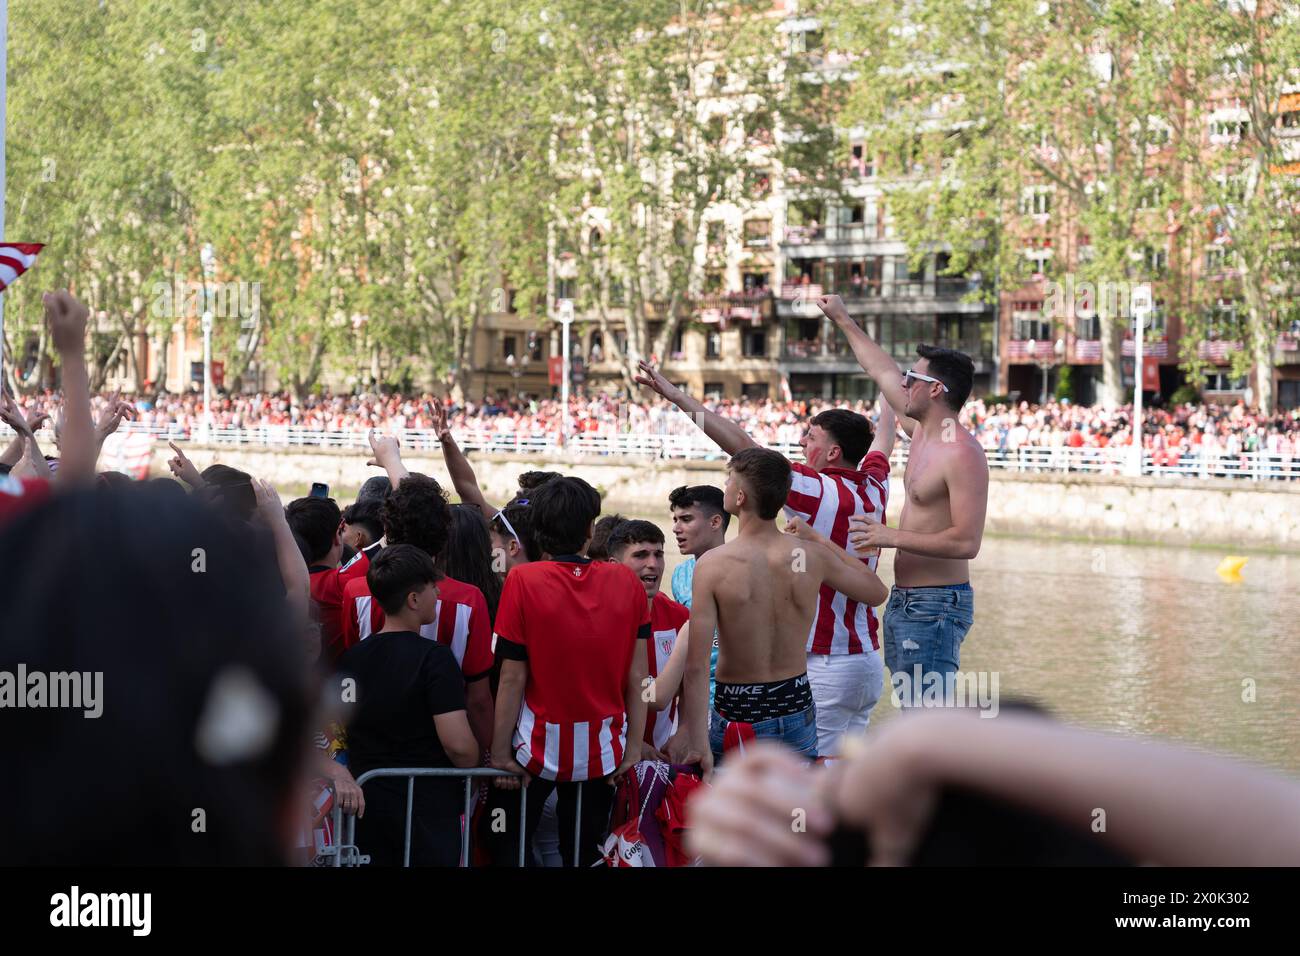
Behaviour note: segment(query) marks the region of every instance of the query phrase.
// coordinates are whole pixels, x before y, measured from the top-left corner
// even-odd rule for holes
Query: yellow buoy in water
[[[1223,558],[1216,569],[1216,573],[1226,582],[1242,581],[1241,570],[1249,558],[1241,556],[1230,555]]]

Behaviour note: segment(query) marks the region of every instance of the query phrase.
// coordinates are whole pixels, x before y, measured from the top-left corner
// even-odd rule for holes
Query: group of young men
[[[497,863],[515,860],[520,819],[529,846],[551,811],[558,822],[560,857],[572,864],[576,831],[580,863],[597,860],[617,779],[643,758],[699,768],[706,780],[727,752],[760,738],[777,738],[808,758],[836,758],[844,736],[864,731],[883,688],[883,672],[952,673],[973,612],[967,561],[978,550],[987,478],[982,451],[954,420],[971,387],[972,365],[961,353],[923,347],[918,365],[901,376],[894,363],[829,296],[822,309],[840,326],[883,394],[879,422],[843,409],[826,410],[808,422],[801,464],[760,446],[735,423],[711,412],[644,362],[638,380],[686,412],[730,457],[725,486],[683,486],[670,495],[673,539],[685,557],[664,594],[665,534],[651,521],[602,515],[600,495],[581,478],[534,472],[503,508],[488,503],[441,415],[438,432],[452,486],[489,532],[477,554],[447,553],[451,516],[445,492],[433,478],[407,472],[395,440],[372,435],[373,461],[389,479],[342,514],[330,503],[304,498],[289,506],[290,521],[309,544],[313,596],[327,653],[354,699],[346,730],[353,775],[382,766],[491,766],[507,772],[488,794],[482,838]],[[357,843],[377,861],[393,861],[403,844],[402,781],[379,779],[362,792],[338,786],[345,810],[362,811]],[[416,827],[416,861],[453,862],[460,845],[457,787],[421,784],[416,816],[439,825]],[[905,505],[898,529],[885,525],[891,453],[899,426],[912,440]],[[501,587],[490,608],[484,589],[449,576],[448,566],[490,565]],[[893,596],[876,574],[882,548],[897,548]],[[354,558],[341,562],[345,537],[357,548]],[[875,610],[889,599],[883,628]]]

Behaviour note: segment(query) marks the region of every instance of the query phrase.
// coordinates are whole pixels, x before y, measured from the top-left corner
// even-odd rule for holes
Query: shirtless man
[[[739,519],[739,535],[732,541],[710,551],[697,560],[689,631],[694,634],[718,633],[717,685],[711,716],[708,707],[709,641],[689,641],[683,697],[683,721],[693,753],[699,756],[707,780],[722,753],[755,738],[776,738],[810,758],[817,757],[816,710],[808,680],[805,645],[823,583],[867,606],[879,605],[887,596],[887,589],[867,564],[844,551],[796,517],[787,524],[788,534],[778,530],[774,520],[786,502],[792,483],[792,465],[776,451],[747,447],[731,457],[724,493],[724,508]]]
[[[896,412],[911,443],[904,479],[906,496],[898,528],[888,527],[864,515],[850,519],[849,543],[860,554],[874,548],[895,548],[895,585],[884,616],[885,659],[896,694],[906,706],[935,698],[922,690],[939,685],[946,701],[959,664],[960,646],[973,621],[973,602],[968,563],[980,549],[987,504],[988,468],[984,449],[956,419],[972,387],[973,362],[958,351],[922,345],[917,350],[920,358],[901,376],[893,359],[852,320],[838,295],[819,298],[820,309],[844,332],[856,356]]]

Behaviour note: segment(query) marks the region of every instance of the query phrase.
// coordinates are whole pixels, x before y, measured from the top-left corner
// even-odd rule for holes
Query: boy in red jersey
[[[624,519],[614,526],[607,538],[609,560],[630,568],[641,582],[647,596],[651,622],[651,637],[647,644],[648,677],[655,682],[650,686],[646,725],[642,758],[670,761],[678,747],[670,745],[678,724],[678,691],[684,654],[678,651],[679,668],[670,674],[668,664],[676,646],[686,641],[690,610],[662,593],[660,588],[665,567],[664,550],[665,538],[661,530],[650,521]]]
[[[519,775],[498,780],[489,805],[494,862],[511,866],[518,858],[519,786],[527,787],[526,857],[531,857],[532,838],[548,795],[557,789],[561,856],[566,866],[573,864],[575,826],[578,833],[580,866],[596,863],[607,828],[614,789],[608,784],[622,776],[639,758],[647,711],[641,693],[648,666],[639,641],[650,637],[650,616],[645,588],[631,569],[611,562],[594,562],[584,556],[600,506],[599,494],[583,480],[562,476],[534,490],[530,503],[533,537],[543,559],[515,567],[508,574],[495,622],[495,645],[503,660],[497,699],[492,765]],[[576,811],[580,792],[582,809],[580,822]]]

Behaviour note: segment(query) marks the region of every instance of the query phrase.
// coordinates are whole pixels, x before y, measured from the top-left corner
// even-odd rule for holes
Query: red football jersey
[[[689,621],[691,610],[660,592],[655,595],[650,607],[651,637],[647,644],[648,674],[656,678],[666,664],[676,644],[677,637],[682,627]],[[648,709],[644,740],[661,751],[677,728],[679,694],[675,695],[670,707],[662,711]]]
[[[880,451],[872,451],[863,459],[861,471],[830,466],[819,473],[802,463],[792,463],[792,486],[784,509],[787,517],[799,517],[837,545],[848,550],[849,517],[860,514],[873,515],[878,522],[884,523],[889,484],[890,468],[887,458]],[[808,654],[856,654],[879,648],[877,615],[874,609],[851,600],[823,583],[806,647]],[[863,560],[874,572],[877,568],[878,558],[877,554]]]
[[[513,740],[518,762],[534,775],[550,780],[579,781],[607,776],[619,767],[626,745],[627,721],[625,706],[627,677],[638,637],[650,634],[650,615],[643,586],[631,568],[608,562],[591,562],[585,558],[534,562],[513,568],[507,576],[495,623],[496,638],[516,645],[526,654],[528,677]]]
[[[451,649],[466,679],[472,680],[485,676],[493,668],[492,632],[486,600],[479,588],[445,577],[438,585],[437,620],[421,628],[422,636],[437,641]],[[365,577],[350,580],[345,586],[342,606],[344,613],[343,648],[349,648],[382,628],[385,620],[383,610],[371,595]]]

